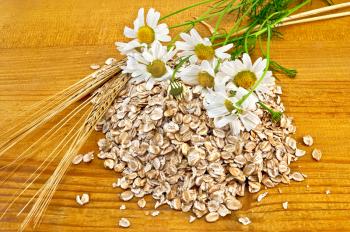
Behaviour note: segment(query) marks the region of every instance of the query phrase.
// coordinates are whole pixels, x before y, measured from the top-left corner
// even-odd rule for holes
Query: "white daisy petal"
[[[265,70],[267,64],[267,60],[265,59],[261,61],[255,66],[255,69],[253,66],[253,70],[257,72]]]
[[[226,90],[226,85],[227,83],[230,79],[230,77],[226,76],[222,76],[218,74],[217,75],[215,79],[214,78],[215,84],[214,89],[216,90],[214,91],[225,92]]]
[[[155,11],[152,7],[148,12],[146,20],[148,26],[149,26],[154,29],[156,28],[158,22],[160,17],[160,13]]]
[[[190,63],[195,64],[193,63],[197,63],[198,60],[197,56],[193,55],[189,58]],[[194,54],[194,52],[191,53]]]
[[[252,131],[250,130],[255,129],[256,126],[261,123],[260,119],[257,115],[250,111],[248,111],[239,117],[242,123],[247,131]]]
[[[138,15],[136,20],[138,20],[139,27],[143,26],[145,25],[144,20],[144,8],[140,8],[138,12]]]
[[[246,53],[244,53],[242,57],[243,62],[245,65],[246,69],[248,69],[248,70],[252,68],[252,64],[250,56]]]
[[[196,29],[191,29],[190,33],[191,37],[200,43],[203,43],[203,39],[202,38],[199,34]]]
[[[160,24],[156,27],[155,31],[160,34],[167,34],[169,33],[169,29],[167,25],[168,24],[162,23]]]
[[[145,85],[146,90],[151,90],[154,86],[155,82],[153,78],[149,78],[147,82],[146,83],[146,87]]]
[[[185,41],[185,43],[189,44],[190,46],[194,48],[195,44],[194,44],[192,39],[190,35],[186,33],[180,33],[180,37]]]
[[[185,84],[192,85],[198,85],[198,83],[197,76],[195,75],[185,75],[181,77],[181,79]]]
[[[133,53],[133,51],[135,48],[140,46],[140,45],[137,40],[133,40],[128,43],[118,42],[115,43],[115,44],[117,48],[121,53],[122,54],[127,55]]]
[[[214,108],[213,108],[207,113],[209,118],[214,118],[224,116],[228,114],[227,109],[223,106],[218,106]]]
[[[226,45],[222,47],[217,48],[215,51],[215,53],[216,57],[220,58],[224,60],[224,59],[228,59],[232,56],[230,54],[226,53],[224,53],[233,47],[233,45],[231,44],[227,45]]]
[[[229,44],[224,46],[223,46],[216,49],[215,51],[222,53],[226,52],[232,48],[233,46],[233,44]]]
[[[156,39],[157,37],[157,41],[158,40],[162,42],[170,42],[171,41],[171,37],[168,35],[157,35]]]
[[[128,27],[125,27],[124,30],[124,35],[128,38],[136,38],[136,34],[134,30]]]
[[[178,42],[175,42],[175,45],[177,49],[182,50],[191,50],[193,46],[188,44],[188,43],[180,41],[176,41]]]
[[[231,122],[230,125],[231,131],[233,135],[239,135],[241,130],[242,130],[242,125],[240,121],[236,116]]]
[[[206,46],[212,46],[212,44],[208,38],[204,38],[203,40],[202,38],[202,43]]]
[[[146,51],[142,53],[142,57],[143,57],[146,62],[147,60],[147,63],[151,63],[155,58],[150,52]]]
[[[214,119],[214,123],[215,127],[220,128],[221,128],[232,122],[236,118],[238,118],[233,115],[227,115],[229,116],[225,116],[217,118]]]
[[[251,110],[255,110],[256,108],[256,104],[258,101],[257,97],[255,97],[252,93],[244,102],[242,105],[244,109]],[[238,99],[240,99],[244,96],[250,92],[240,86],[237,90],[236,88],[236,93],[235,97]]]

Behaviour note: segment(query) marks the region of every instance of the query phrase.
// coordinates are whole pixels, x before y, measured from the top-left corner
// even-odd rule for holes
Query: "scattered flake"
[[[322,157],[322,153],[321,150],[317,149],[313,149],[312,154],[313,159],[317,160],[315,161],[320,161]]]
[[[81,196],[79,195],[76,196],[76,202],[80,205],[84,205],[88,203],[89,201],[89,195],[86,193],[82,194]]]
[[[189,217],[189,223],[191,223],[195,221],[196,219],[197,218],[191,215]]]
[[[100,65],[96,64],[91,64],[90,67],[92,70],[96,70],[100,68]]]
[[[263,201],[261,200],[266,197],[268,193],[269,192],[265,192],[261,194],[257,197],[257,202]]]
[[[134,195],[133,194],[131,191],[125,191],[120,194],[120,198],[124,201],[128,201],[132,199]]]
[[[278,191],[281,195],[282,193],[282,189],[280,188],[278,188]]]
[[[160,213],[160,211],[152,211],[151,214],[151,216],[155,217],[159,215]]]
[[[283,202],[282,205],[283,209],[288,209],[288,202],[286,201],[287,202]]]
[[[129,220],[125,218],[121,218],[119,221],[119,226],[125,228],[131,227],[130,226],[130,221]]]
[[[331,194],[331,192],[328,188],[325,192],[327,195]]]
[[[92,151],[93,152],[89,152],[85,154],[84,153],[83,159],[82,159],[84,163],[86,163],[91,162],[94,158],[94,152]]]
[[[296,149],[295,154],[297,157],[301,157],[305,155],[306,151],[300,149]]]
[[[212,212],[208,213],[205,217],[205,220],[208,222],[214,222],[218,220],[219,218],[219,214],[216,212]]]
[[[146,211],[144,212],[147,217],[150,213],[149,212],[149,211]]]
[[[247,217],[241,217],[239,218],[238,219],[238,220],[241,224],[246,225],[247,225],[251,224],[251,220]]]
[[[303,138],[303,140],[304,144],[308,146],[312,146],[313,144],[313,139],[311,135],[305,135]]]
[[[144,208],[146,205],[146,200],[143,198],[140,199],[140,201],[139,199],[137,203],[140,208]]]
[[[110,65],[117,60],[114,58],[108,58],[105,62],[106,65]]]
[[[124,204],[122,204],[119,209],[121,210],[125,210],[126,209],[126,205]]]
[[[291,174],[291,179],[295,180],[293,181],[298,181],[299,182],[304,180],[304,176],[300,173],[299,172],[295,172]]]
[[[82,162],[83,158],[83,156],[84,155],[80,154],[78,155],[77,155],[73,158],[72,163],[76,165]]]

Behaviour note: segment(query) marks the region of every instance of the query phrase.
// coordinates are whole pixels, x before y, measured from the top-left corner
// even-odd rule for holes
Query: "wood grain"
[[[71,167],[50,205],[38,231],[120,231],[116,225],[120,217],[128,217],[133,225],[127,231],[307,231],[350,231],[350,72],[350,36],[349,32],[350,17],[283,28],[284,40],[277,40],[272,43],[272,57],[286,66],[298,68],[298,75],[295,80],[280,76],[280,82],[284,92],[283,99],[288,115],[294,116],[297,127],[296,138],[300,144],[302,135],[311,134],[315,139],[315,147],[321,149],[324,155],[320,163],[313,161],[310,154],[312,149],[300,146],[307,150],[307,155],[291,166],[295,169],[309,175],[305,182],[288,185],[281,185],[282,195],[275,189],[268,189],[269,194],[260,204],[255,201],[257,194],[249,194],[243,198],[245,208],[213,224],[209,224],[200,219],[189,225],[187,213],[175,212],[165,207],[161,207],[159,217],[144,216],[144,211],[137,208],[135,199],[126,203],[127,210],[120,211],[119,189],[113,189],[110,184],[118,177],[114,172],[105,170],[101,161],[95,159],[92,163]],[[196,1],[190,0],[181,1],[131,0],[106,1],[80,0],[43,1],[2,0],[0,4],[0,112],[1,124],[7,124],[9,119],[17,119],[23,108],[64,88],[91,72],[89,65],[93,63],[102,63],[107,58],[113,56],[120,57],[113,44],[116,40],[123,40],[122,31],[123,27],[131,23],[139,7],[154,7],[165,13]],[[10,184],[0,187],[0,208],[4,205],[18,187],[22,179],[29,175],[39,161],[34,159],[29,162],[27,168],[18,173]],[[15,231],[19,221],[15,211],[10,211],[4,222],[0,222],[0,231]],[[75,194],[89,192],[91,196],[91,203],[80,208],[75,202]],[[96,141],[103,136],[94,132],[83,151],[97,150]],[[166,21],[171,24],[196,15],[195,10]],[[239,216],[249,216],[253,223],[245,227],[236,221]],[[308,9],[325,5],[316,0]],[[285,201],[289,201],[289,210],[283,210],[281,204]],[[43,156],[49,152],[45,149],[39,153]],[[324,194],[327,189],[332,192],[328,195]],[[30,191],[34,191],[39,185],[35,185]],[[26,199],[22,199],[19,203],[24,203]],[[29,145],[25,142],[23,148]],[[146,208],[150,210],[150,203]]]

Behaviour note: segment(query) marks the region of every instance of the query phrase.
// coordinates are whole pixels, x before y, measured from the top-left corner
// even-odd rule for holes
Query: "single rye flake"
[[[265,192],[261,194],[257,197],[257,202],[260,202],[261,201],[267,196],[268,192]]]
[[[247,217],[241,217],[239,218],[238,219],[238,220],[241,224],[246,225],[247,225],[251,224],[251,220]]]
[[[311,135],[305,135],[303,138],[303,140],[304,144],[308,146],[312,146],[313,144],[313,139]]]
[[[288,209],[288,201],[284,202],[282,204],[283,209]]]
[[[82,206],[83,205],[87,204],[89,202],[89,198],[90,199],[88,194],[86,193],[82,194],[81,196],[79,195],[76,196],[76,202],[80,205]]]
[[[317,149],[315,149],[312,151],[312,155],[313,159],[317,160],[315,161],[320,161],[322,157],[322,153],[321,150]]]
[[[118,223],[120,227],[126,228],[130,227],[131,224],[129,220],[125,218],[121,218],[119,221],[119,223]]]

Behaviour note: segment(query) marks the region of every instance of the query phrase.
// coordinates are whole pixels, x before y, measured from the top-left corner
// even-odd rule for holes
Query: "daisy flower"
[[[184,41],[177,41],[175,44],[178,50],[180,50],[179,57],[184,57],[191,56],[190,59],[191,63],[196,63],[199,59],[200,61],[205,60],[210,61],[216,58],[222,59],[222,60],[230,58],[230,54],[225,53],[234,46],[230,44],[214,49],[212,44],[208,38],[202,38],[196,30],[192,29],[189,34],[185,33],[181,33],[180,36]]]
[[[141,53],[136,53],[128,58],[127,65],[123,69],[123,73],[130,73],[132,78],[131,81],[135,83],[139,83],[145,80],[146,84],[146,89],[149,90],[153,88],[155,82],[162,81],[170,78],[173,71],[167,63],[174,56],[176,52],[173,50],[167,51],[166,47],[161,45],[159,41],[155,41],[148,50],[147,49]]]
[[[235,87],[241,87],[249,91],[262,76],[266,67],[267,61],[265,58],[264,61],[261,57],[256,60],[253,65],[251,59],[248,54],[244,53],[242,57],[242,61],[238,59],[233,61],[226,61],[221,65],[219,74],[218,75],[222,77],[228,77],[228,79],[232,81],[226,87],[233,89],[235,85]],[[263,94],[269,93],[275,84],[275,79],[272,75],[272,71],[267,71],[263,79],[260,84],[256,87],[255,92]]]
[[[240,87],[238,87],[232,82],[230,77],[228,76],[223,76],[222,72],[219,72],[216,79],[215,84],[215,91],[223,92],[227,94],[229,96],[234,97],[238,99],[240,99],[249,93],[249,91],[244,88]],[[250,110],[254,110],[258,107],[256,107],[256,102],[257,104],[258,100],[257,96],[253,93],[254,94],[250,94],[248,98],[242,103],[242,108]]]
[[[220,128],[229,125],[233,134],[235,135],[239,135],[240,131],[245,130],[249,131],[255,128],[261,122],[259,117],[251,111],[243,108],[238,108],[235,103],[240,99],[233,97],[227,96],[225,92],[211,91],[204,97],[204,107],[206,108],[207,112],[209,118],[213,118],[214,120],[215,127]]]
[[[145,22],[144,12],[144,8],[140,8],[138,12],[138,16],[134,22],[134,28],[124,27],[124,35],[128,38],[134,39],[128,43],[116,42],[117,49],[122,53],[126,55],[133,52],[140,47],[147,47],[155,41],[168,42],[172,39],[169,35],[169,30],[167,24],[163,23],[158,25],[158,22],[160,17],[160,13],[156,11],[152,8],[148,11]]]
[[[195,64],[191,64],[183,69],[182,70],[178,75],[183,82],[188,85],[194,86],[198,86],[199,90],[203,93],[207,93],[207,89],[212,89],[215,85],[216,80],[218,79],[214,76],[216,76],[215,69],[218,63],[219,62],[215,59],[214,58],[213,62],[209,62],[206,60],[202,61],[200,65]]]

